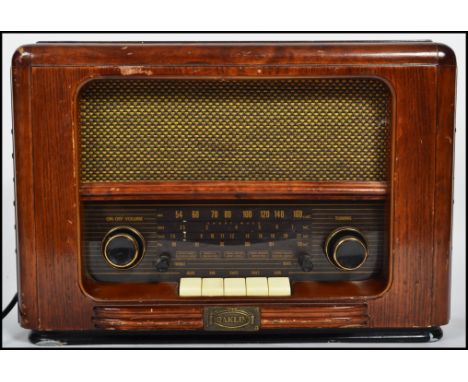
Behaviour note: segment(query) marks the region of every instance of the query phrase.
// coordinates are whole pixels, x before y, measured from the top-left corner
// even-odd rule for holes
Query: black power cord
[[[18,301],[18,294],[16,293],[15,295],[7,306],[2,312],[2,320],[6,317],[16,304]]]

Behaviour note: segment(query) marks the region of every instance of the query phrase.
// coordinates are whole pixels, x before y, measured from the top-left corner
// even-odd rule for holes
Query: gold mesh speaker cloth
[[[384,83],[375,79],[244,79],[240,80],[196,79],[113,79],[95,80],[86,85],[80,93],[79,106],[81,141],[81,182],[192,180],[224,180],[255,181],[278,180],[327,181],[383,181],[386,177],[389,129],[390,92]]]

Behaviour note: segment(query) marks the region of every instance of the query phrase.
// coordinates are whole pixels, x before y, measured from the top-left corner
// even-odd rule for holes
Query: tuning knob
[[[106,235],[102,243],[102,253],[107,262],[113,267],[119,269],[128,269],[136,266],[143,256],[145,251],[145,242],[143,236],[134,228],[126,226],[112,228]]]
[[[366,261],[368,254],[368,247],[366,239],[360,231],[352,227],[341,227],[331,232],[326,240],[325,245],[325,253],[330,262],[339,269],[346,271],[351,271],[360,268]]]

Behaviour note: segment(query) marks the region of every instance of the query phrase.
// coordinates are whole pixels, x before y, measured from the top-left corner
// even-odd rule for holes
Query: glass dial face
[[[87,274],[95,280],[103,282],[144,282],[177,281],[183,277],[288,277],[293,281],[329,281],[364,280],[374,277],[381,271],[384,257],[385,219],[384,203],[379,201],[363,202],[320,201],[304,203],[259,202],[245,203],[207,203],[185,202],[181,203],[131,202],[99,202],[85,203],[83,227],[84,252]],[[330,233],[344,225],[354,226],[365,234],[368,246],[368,256],[364,264],[356,270],[345,272],[332,263],[325,253],[325,243]],[[116,269],[102,256],[103,238],[112,230],[123,225],[139,232],[144,240],[144,252],[138,253],[139,260],[127,268]],[[122,237],[108,245],[109,258],[116,264],[123,264],[129,261],[134,254],[131,242]],[[344,264],[351,265],[358,261],[354,256],[360,248],[345,246],[337,251]],[[112,234],[129,233],[118,230]],[[135,236],[140,247],[139,238]]]

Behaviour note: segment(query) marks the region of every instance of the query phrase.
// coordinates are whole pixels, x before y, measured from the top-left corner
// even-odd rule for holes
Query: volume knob
[[[134,228],[126,226],[112,228],[104,238],[102,244],[102,253],[107,262],[113,267],[119,269],[128,269],[134,267],[143,257],[145,250],[145,244],[143,236]]]
[[[341,227],[331,232],[326,240],[325,245],[325,253],[330,262],[339,269],[346,271],[352,271],[361,267],[366,261],[368,254],[368,247],[367,242],[364,236],[360,231],[353,227]]]

